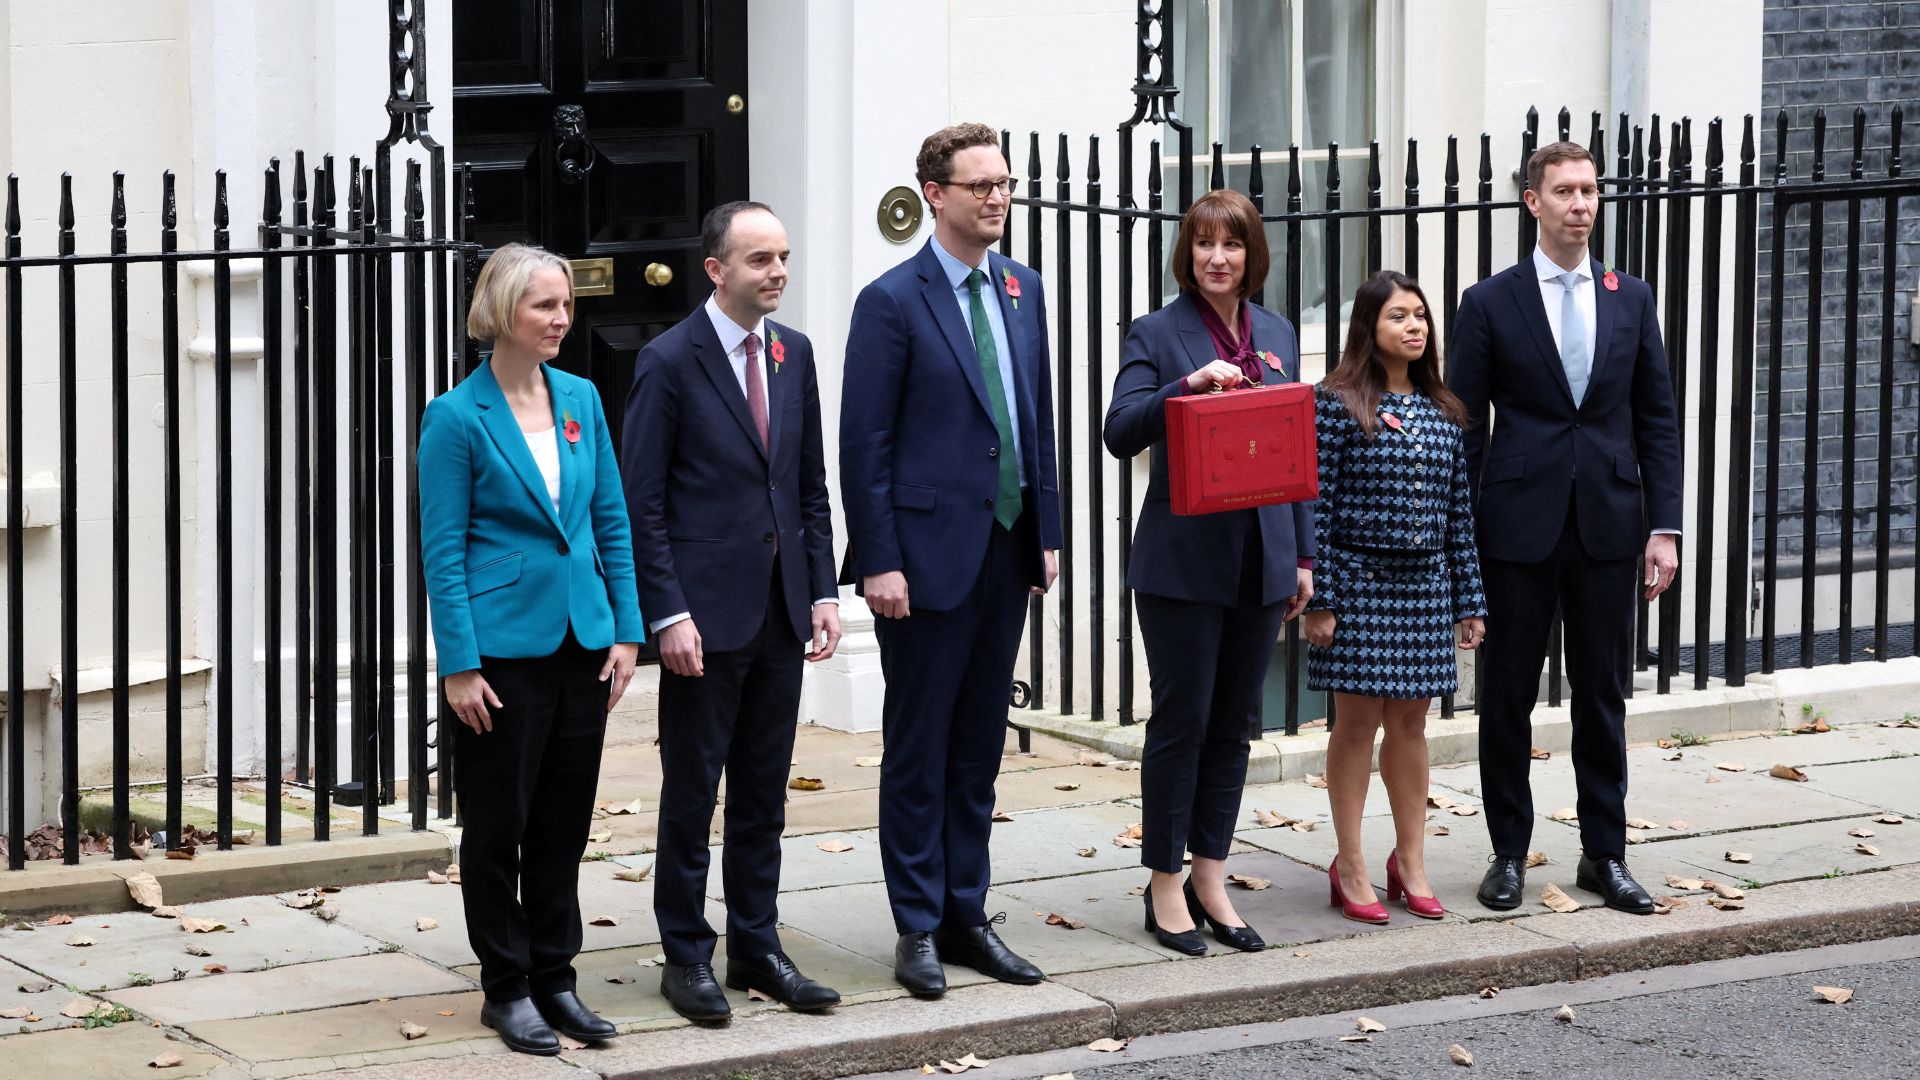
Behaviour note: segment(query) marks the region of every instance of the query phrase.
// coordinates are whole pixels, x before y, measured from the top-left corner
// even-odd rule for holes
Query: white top
[[[556,514],[560,511],[561,468],[556,428],[550,427],[538,432],[521,431],[530,451],[544,480],[551,503]]]
[[[1573,287],[1574,300],[1583,320],[1586,338],[1585,342],[1590,374],[1595,349],[1596,305],[1591,260],[1583,257],[1578,267],[1560,267],[1537,245],[1532,257],[1548,322],[1557,348],[1561,346],[1561,314],[1566,287],[1558,279],[1569,270],[1578,275],[1578,281]]]

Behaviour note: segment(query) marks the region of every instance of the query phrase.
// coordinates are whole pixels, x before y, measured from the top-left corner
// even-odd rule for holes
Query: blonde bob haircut
[[[492,341],[512,335],[516,306],[529,289],[532,276],[538,269],[550,267],[559,270],[566,278],[568,290],[567,311],[572,316],[574,282],[570,264],[567,260],[540,247],[516,243],[508,243],[496,249],[483,266],[477,278],[467,317],[467,335],[478,341]]]

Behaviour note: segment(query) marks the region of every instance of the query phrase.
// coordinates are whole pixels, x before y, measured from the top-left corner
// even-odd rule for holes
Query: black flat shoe
[[[577,1041],[590,1043],[606,1041],[615,1037],[617,1032],[614,1026],[587,1007],[574,991],[569,990],[532,999],[539,1013],[555,1031]]]
[[[736,958],[729,953],[725,982],[728,988],[743,991],[755,990],[792,1009],[803,1011],[827,1009],[839,1004],[842,998],[838,992],[803,975],[783,952],[773,952],[761,956]]]
[[[1039,969],[1015,953],[1004,944],[992,927],[1006,919],[1003,911],[981,926],[961,928],[943,928],[935,933],[936,947],[948,962],[961,964],[1002,982],[1021,985],[1039,984],[1045,977]]]
[[[706,962],[687,965],[664,964],[660,989],[677,1013],[690,1020],[704,1023],[724,1021],[731,1017],[731,1009],[710,965]]]
[[[1649,893],[1631,876],[1622,860],[1611,857],[1594,858],[1583,854],[1577,865],[1575,883],[1579,888],[1600,894],[1608,908],[1638,915],[1653,914],[1654,903]]]
[[[1145,929],[1153,934],[1157,942],[1164,948],[1190,956],[1203,956],[1209,951],[1196,927],[1187,931],[1169,932],[1159,927],[1154,912],[1150,887],[1143,895],[1145,910]]]
[[[557,1035],[528,997],[506,1002],[484,1002],[480,1017],[483,1025],[495,1031],[512,1051],[538,1056],[552,1056],[560,1053],[561,1047]]]
[[[896,945],[895,977],[897,981],[915,997],[931,999],[941,997],[946,991],[947,985],[940,957],[931,932],[913,932],[901,934]]]
[[[1516,909],[1522,902],[1525,884],[1525,868],[1523,858],[1495,855],[1489,858],[1490,865],[1477,892],[1478,901],[1489,909],[1502,911]]]
[[[1266,944],[1262,937],[1249,926],[1231,926],[1217,921],[1207,912],[1198,897],[1190,878],[1184,883],[1183,890],[1189,912],[1196,924],[1203,922],[1207,925],[1215,939],[1222,944],[1239,951],[1252,952],[1265,950]]]

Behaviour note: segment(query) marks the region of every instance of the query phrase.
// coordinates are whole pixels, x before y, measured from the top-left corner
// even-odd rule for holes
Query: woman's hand
[[[614,644],[609,650],[598,679],[603,682],[611,681],[607,709],[609,714],[623,696],[635,670],[638,644],[624,642]]]
[[[1317,610],[1306,613],[1302,621],[1303,633],[1311,644],[1323,648],[1330,647],[1333,639],[1337,620],[1335,613],[1329,610]]]
[[[1297,592],[1287,603],[1283,621],[1290,621],[1301,614],[1314,594],[1312,570],[1304,568],[1297,568],[1296,578]]]
[[[449,705],[459,719],[477,733],[486,733],[492,730],[489,708],[502,708],[502,704],[478,669],[471,669],[448,676],[446,680],[446,696]]]
[[[1245,382],[1245,377],[1239,365],[1222,360],[1216,360],[1187,376],[1186,383],[1189,394],[1209,392],[1216,387],[1224,390],[1233,388]]]
[[[1470,617],[1460,621],[1457,628],[1457,638],[1459,649],[1471,651],[1479,647],[1485,640],[1485,626],[1484,619],[1477,617]]]

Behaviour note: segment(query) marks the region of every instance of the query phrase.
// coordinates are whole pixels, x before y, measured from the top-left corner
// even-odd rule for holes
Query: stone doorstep
[[[771,1009],[715,1030],[688,1026],[629,1032],[607,1047],[567,1054],[567,1060],[610,1080],[750,1074],[758,1080],[806,1080],[908,1068],[970,1053],[989,1059],[1119,1037],[1288,1019],[1476,992],[1483,987],[1536,985],[1671,965],[1909,935],[1920,931],[1920,866],[1837,879],[1789,883],[1752,891],[1744,911],[1716,911],[1698,897],[1668,916],[1630,916],[1592,907],[1568,914],[1528,914],[1509,921],[1412,926],[1296,947],[1067,975],[1035,989],[994,984],[957,988],[936,1004],[901,998],[846,1006],[826,1018]]]
[[[454,858],[448,836],[431,831],[393,831],[372,837],[348,836],[321,843],[237,846],[226,852],[204,849],[192,860],[170,860],[156,855],[145,860],[113,861],[105,855],[87,857],[76,867],[52,861],[30,862],[23,871],[0,871],[0,910],[12,918],[39,918],[58,913],[108,913],[135,909],[124,880],[143,871],[155,875],[169,904],[184,904],[310,888],[317,883],[355,885],[422,877],[428,869],[442,870]]]
[[[1629,744],[1649,743],[1682,729],[1715,738],[1776,732],[1784,723],[1782,692],[1768,682],[1769,677],[1754,676],[1745,687],[1714,686],[1704,691],[1683,690],[1666,696],[1642,692],[1627,701],[1627,737]],[[1116,758],[1140,761],[1143,755],[1146,724],[1121,725],[1113,721],[1095,721],[1084,715],[1021,711],[1011,713],[1011,721],[1036,731],[1091,747]],[[1251,745],[1246,783],[1254,784],[1303,779],[1307,774],[1324,772],[1328,734],[1322,727],[1292,737],[1271,733]],[[1431,765],[1437,766],[1477,761],[1478,720],[1471,712],[1443,720],[1436,712],[1428,719],[1427,732]],[[1571,708],[1541,706],[1533,714],[1533,744],[1550,751],[1565,752],[1572,746]],[[1898,714],[1898,709],[1868,715],[1848,716],[1856,721]],[[1903,686],[1920,697],[1920,677]],[[1882,686],[1876,692],[1886,698],[1894,691]]]

